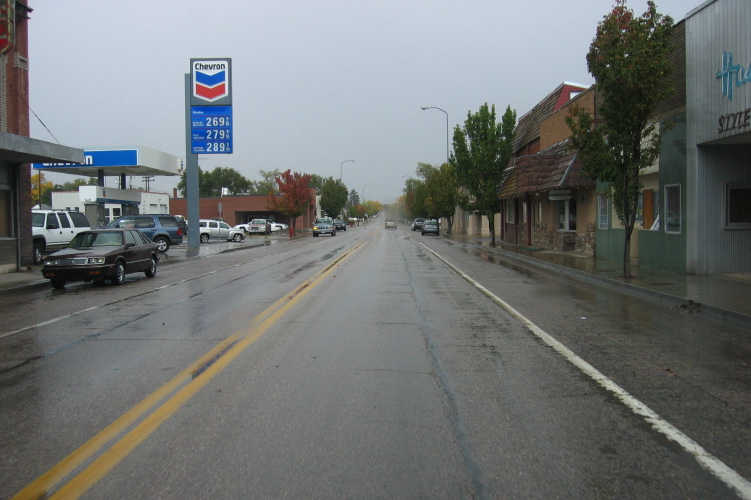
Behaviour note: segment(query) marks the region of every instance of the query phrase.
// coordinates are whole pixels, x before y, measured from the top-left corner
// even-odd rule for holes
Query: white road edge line
[[[730,487],[742,498],[751,500],[751,483],[746,479],[707,451],[697,443],[611,380],[520,313],[507,303],[495,295],[430,248],[421,243],[419,244],[467,281],[518,320],[539,338],[604,388],[613,393],[618,399],[635,413],[643,417],[654,429],[680,445],[684,450],[693,455],[699,464]]]

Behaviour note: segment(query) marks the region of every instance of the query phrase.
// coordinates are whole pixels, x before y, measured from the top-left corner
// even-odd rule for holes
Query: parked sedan
[[[335,229],[337,230],[341,230],[346,231],[347,229],[347,225],[345,221],[340,219],[335,219],[334,221]]]
[[[414,231],[421,230],[422,225],[425,220],[424,218],[415,218],[411,226],[412,231]]]
[[[49,279],[54,289],[64,289],[66,282],[77,281],[101,283],[109,279],[115,286],[124,283],[126,273],[144,272],[147,277],[155,277],[158,259],[158,246],[137,229],[107,228],[84,231],[75,236],[67,248],[52,253],[45,261],[42,271],[43,276]]]
[[[267,219],[252,219],[251,221],[245,224],[238,224],[233,228],[242,230],[246,233],[251,234],[270,234],[277,231],[289,230],[289,226],[285,224],[280,223]]]
[[[423,235],[428,234],[432,234],[439,235],[439,224],[437,220],[428,219],[423,222],[421,228],[421,234]]]

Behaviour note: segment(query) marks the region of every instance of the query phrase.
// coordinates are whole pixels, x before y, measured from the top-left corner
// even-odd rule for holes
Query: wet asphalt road
[[[8,498],[27,487],[91,498],[267,498],[292,497],[377,498],[737,498],[751,474],[749,422],[751,343],[748,332],[681,310],[652,305],[647,301],[501,262],[497,257],[444,238],[424,237],[403,228],[386,232],[379,222],[330,237],[308,238],[161,266],[154,280],[131,274],[122,287],[69,284],[65,291],[42,289],[0,296],[0,335],[29,328],[0,340],[0,498]],[[665,435],[435,256],[432,249],[647,406],[727,469],[712,469]]]

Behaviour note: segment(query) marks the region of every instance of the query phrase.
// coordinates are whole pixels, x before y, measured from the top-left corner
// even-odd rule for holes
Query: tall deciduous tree
[[[432,218],[445,218],[448,223],[448,228],[447,233],[451,234],[451,230],[453,223],[453,218],[458,200],[458,189],[454,167],[449,164],[445,163],[438,168],[432,167],[432,169],[426,172],[424,184],[424,198],[423,202],[427,215]]]
[[[273,192],[268,194],[267,203],[267,208],[272,211],[276,211],[291,218],[293,233],[295,233],[296,224],[296,218],[304,214],[307,209],[311,206],[311,197],[308,183],[310,180],[310,175],[288,170],[282,173],[278,174],[275,178],[281,197],[274,196]]]
[[[328,216],[337,217],[343,210],[346,205],[348,196],[347,188],[341,180],[330,177],[324,182],[319,192],[321,196],[320,203],[322,212]],[[318,214],[322,216],[324,214]]]
[[[42,204],[46,204],[51,205],[51,192],[54,187],[54,183],[51,181],[47,181],[43,172],[40,169],[39,171],[32,173],[32,182],[31,184],[32,188],[31,197],[33,205]]]
[[[512,144],[516,123],[516,113],[508,106],[499,123],[496,123],[495,105],[489,108],[486,102],[475,114],[469,113],[463,127],[455,127],[453,138],[453,152],[450,158],[450,163],[454,167],[458,184],[466,189],[466,194],[459,195],[459,204],[465,210],[482,214],[488,218],[491,236],[491,245],[495,247],[495,214],[500,212],[501,204],[498,194],[498,189],[504,171],[508,166],[513,149]]]
[[[203,171],[199,166],[199,197],[218,197],[222,195],[222,188],[227,188],[232,195],[245,194],[253,190],[253,183],[242,175],[239,171],[228,167],[216,167],[213,171],[209,172]],[[181,179],[177,186],[182,195],[186,196],[186,178],[187,172],[183,172]]]
[[[671,94],[669,55],[673,23],[672,18],[658,13],[654,1],[647,2],[648,10],[638,17],[626,5],[626,0],[617,0],[614,8],[598,25],[597,31],[587,56],[588,69],[596,80],[596,89],[604,98],[604,103],[598,110],[598,124],[583,108],[574,108],[567,118],[567,123],[572,133],[571,145],[580,151],[586,161],[585,173],[594,179],[609,183],[609,194],[615,210],[625,229],[625,242],[623,260],[624,277],[631,278],[630,259],[630,242],[637,214],[639,192],[641,188],[640,173],[658,160],[661,146],[661,137],[653,116],[656,105]]]

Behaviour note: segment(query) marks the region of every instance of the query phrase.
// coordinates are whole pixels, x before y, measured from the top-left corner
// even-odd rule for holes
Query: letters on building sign
[[[0,54],[4,54],[10,51],[13,47],[13,39],[14,35],[13,31],[15,14],[15,0],[0,0]]]
[[[738,130],[751,127],[751,108],[746,109],[738,112],[720,116],[718,120],[718,132],[721,133],[728,132],[734,130]]]
[[[735,88],[744,85],[751,80],[751,62],[748,68],[733,63],[733,56],[732,52],[723,51],[722,68],[716,74],[716,78],[722,80],[722,93],[732,102]]]

